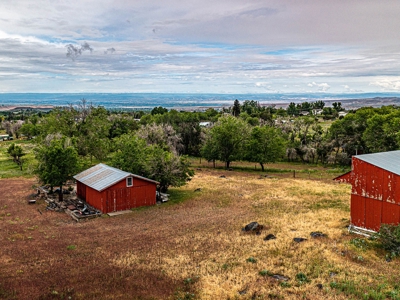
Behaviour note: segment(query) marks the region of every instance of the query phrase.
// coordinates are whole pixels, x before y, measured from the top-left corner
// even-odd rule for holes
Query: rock
[[[334,277],[338,274],[334,272],[330,272],[329,275],[330,277]]]
[[[271,276],[273,278],[277,280],[283,281],[287,281],[290,279],[287,277],[279,274],[275,274]]]
[[[296,242],[299,243],[307,240],[307,239],[299,237],[297,237],[293,239],[295,243]]]
[[[264,239],[266,241],[274,239],[276,239],[276,236],[272,234],[268,234]]]
[[[256,222],[252,222],[248,224],[244,227],[244,231],[253,231],[257,230],[260,225]]]
[[[316,232],[312,232],[311,231],[310,236],[314,238],[326,237],[326,234],[321,233],[323,232],[317,231]]]

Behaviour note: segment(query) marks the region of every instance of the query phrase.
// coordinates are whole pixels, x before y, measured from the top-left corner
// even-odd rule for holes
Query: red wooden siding
[[[356,195],[352,195],[351,200],[351,224],[358,227],[365,227],[365,198],[361,196]]]
[[[80,182],[78,180],[77,182],[77,195],[80,199],[85,200],[86,200],[86,186]]]
[[[85,199],[80,195],[85,195],[87,203],[105,213],[117,211],[126,210],[137,207],[154,205],[156,202],[156,183],[133,177],[133,184],[130,188],[126,186],[126,178],[100,192],[97,191],[89,187],[84,185],[78,181],[77,183],[78,195],[81,199]]]
[[[337,178],[337,180],[346,179],[346,181],[352,183],[351,208],[351,225],[378,231],[382,223],[389,224],[399,224],[400,220],[400,191],[400,176],[361,160],[353,156],[352,165],[352,170],[351,175],[345,174]]]

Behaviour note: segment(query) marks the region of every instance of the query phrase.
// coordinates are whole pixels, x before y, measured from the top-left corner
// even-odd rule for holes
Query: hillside
[[[369,299],[382,299],[378,295],[396,295],[399,272],[395,262],[387,263],[384,254],[371,247],[369,241],[348,233],[350,187],[327,180],[317,180],[282,178],[266,178],[254,173],[199,169],[191,182],[183,188],[171,190],[171,202],[116,217],[103,217],[82,223],[75,223],[66,214],[46,211],[44,201],[29,206],[26,201],[35,183],[32,179],[1,179],[3,196],[0,200],[0,236],[2,243],[0,254],[0,298],[7,299],[271,299],[336,299],[361,298],[365,293],[372,295]],[[266,226],[260,235],[242,232],[242,227],[254,220]],[[321,231],[327,237],[311,238],[310,232]],[[308,239],[300,243],[292,241],[296,236]],[[263,240],[269,234],[274,234],[277,239]]]

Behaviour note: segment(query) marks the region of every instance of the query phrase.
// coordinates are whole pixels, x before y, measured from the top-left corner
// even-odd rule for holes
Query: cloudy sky
[[[113,0],[78,1],[62,0],[5,0],[0,2],[0,92],[164,92],[187,93],[305,93],[316,92],[341,93],[362,92],[400,92],[400,0],[390,0],[180,0]]]

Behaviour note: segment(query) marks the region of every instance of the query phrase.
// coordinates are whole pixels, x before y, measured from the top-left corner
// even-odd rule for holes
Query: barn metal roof
[[[395,151],[383,152],[369,154],[357,155],[356,158],[376,166],[393,173],[399,175],[400,175],[400,150]]]
[[[107,188],[120,181],[130,176],[158,184],[158,182],[150,179],[133,174],[114,168],[104,164],[100,163],[74,176],[73,178],[86,185],[98,191],[102,191]]]

